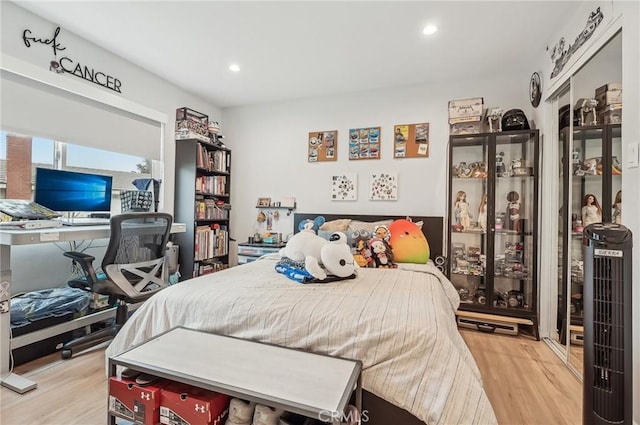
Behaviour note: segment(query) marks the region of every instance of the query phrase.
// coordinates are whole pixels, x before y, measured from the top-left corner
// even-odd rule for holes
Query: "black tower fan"
[[[632,234],[626,227],[616,224],[596,223],[586,227],[583,238],[584,250],[584,371],[583,394],[583,424],[632,424],[632,316],[631,312],[632,260]]]

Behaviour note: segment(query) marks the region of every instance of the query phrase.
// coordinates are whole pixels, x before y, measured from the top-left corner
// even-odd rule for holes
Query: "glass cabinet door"
[[[593,223],[602,222],[604,211],[602,205],[605,200],[604,194],[603,171],[604,131],[603,127],[575,127],[573,133],[573,147],[570,158],[571,184],[570,216],[572,232],[568,247],[570,274],[569,294],[570,298],[570,325],[579,335],[583,322],[583,298],[584,269],[582,238],[584,227]]]
[[[584,267],[582,238],[584,228],[592,223],[621,221],[621,179],[622,170],[619,158],[621,158],[621,125],[601,125],[586,127],[575,127],[573,133],[573,147],[570,160],[571,184],[570,216],[572,233],[567,248],[569,254],[570,278],[569,290],[570,302],[570,324],[572,328],[570,343],[578,345],[582,344],[583,300]]]
[[[450,164],[452,165],[449,198],[451,204],[449,209],[450,237],[449,249],[450,267],[449,271],[450,279],[457,289],[462,303],[468,305],[486,306],[488,302],[487,293],[488,289],[485,277],[487,250],[487,239],[488,211],[487,204],[488,190],[487,179],[489,170],[488,163],[488,140],[485,135],[456,138],[450,145]]]
[[[514,309],[524,311],[536,311],[537,287],[536,283],[537,227],[537,196],[538,182],[537,169],[538,147],[534,133],[522,132],[514,134],[496,134],[495,139],[495,162],[494,215],[490,231],[493,231],[489,249],[494,254],[493,271],[494,275],[492,301],[495,308]]]

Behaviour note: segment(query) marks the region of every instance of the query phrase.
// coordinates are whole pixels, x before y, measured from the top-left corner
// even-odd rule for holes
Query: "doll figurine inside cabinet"
[[[588,226],[589,224],[602,222],[602,210],[595,195],[591,194],[586,194],[583,200],[583,205],[581,210],[583,226]]]
[[[616,224],[621,224],[622,205],[621,194],[621,190],[619,190],[616,195],[615,200],[612,206],[613,211],[612,214],[612,222]]]
[[[469,229],[471,224],[471,216],[469,212],[469,204],[467,200],[466,192],[462,191],[458,191],[456,197],[454,208],[456,222],[461,225],[465,229]]]

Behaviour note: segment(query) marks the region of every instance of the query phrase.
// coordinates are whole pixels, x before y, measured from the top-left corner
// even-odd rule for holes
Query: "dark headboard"
[[[444,231],[443,227],[444,217],[414,216],[410,216],[412,221],[416,222],[423,221],[423,225],[422,230],[428,240],[430,249],[430,256],[432,260],[437,256],[442,256],[444,250],[443,239]],[[405,216],[381,215],[362,215],[340,214],[308,213],[294,213],[294,232],[298,233],[298,227],[301,221],[309,219],[312,220],[319,216],[323,216],[325,221],[329,221],[343,218],[368,222],[372,222],[391,219],[402,219],[407,217]]]

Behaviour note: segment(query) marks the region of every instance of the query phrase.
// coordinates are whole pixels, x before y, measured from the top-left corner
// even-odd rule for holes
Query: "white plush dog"
[[[300,262],[304,261],[306,270],[316,278],[322,280],[328,276],[325,270],[331,274],[340,277],[347,277],[354,273],[355,269],[359,267],[355,262],[352,254],[347,242],[347,238],[345,234],[341,232],[336,232],[332,234],[329,241],[317,235],[311,229],[305,229],[294,235],[280,251],[280,255]]]

